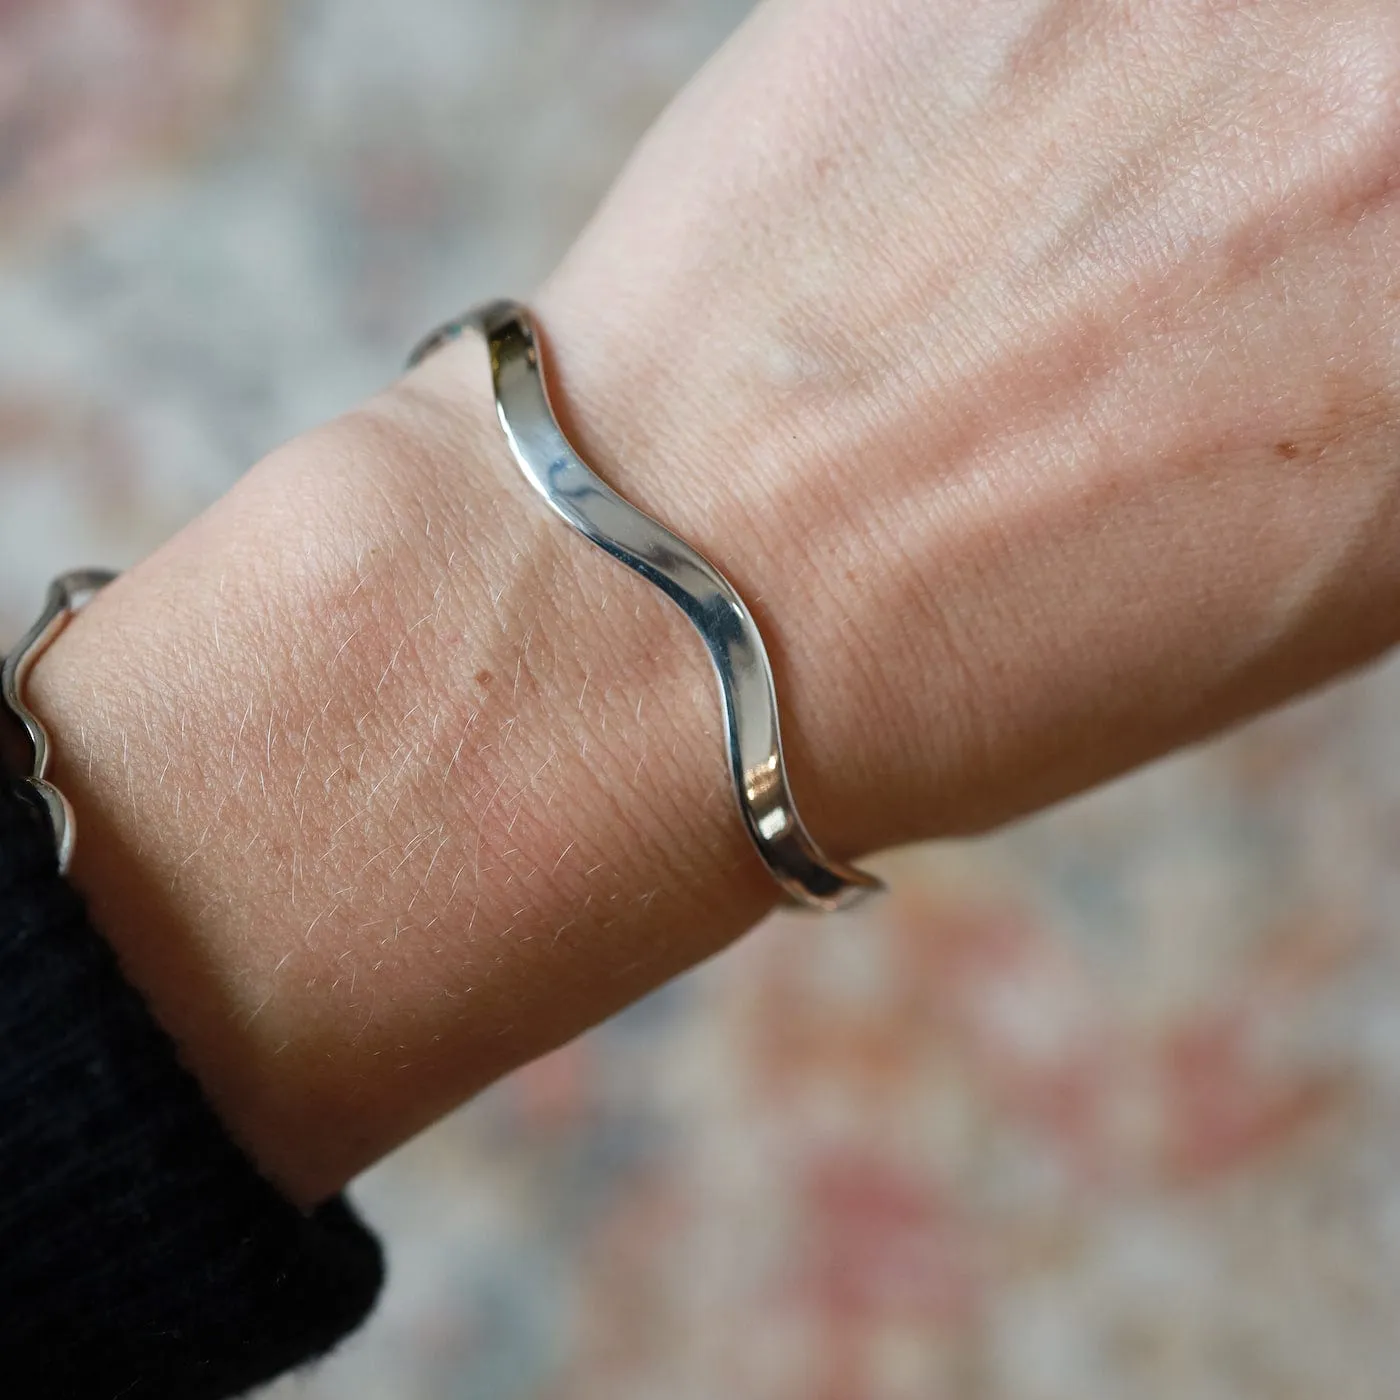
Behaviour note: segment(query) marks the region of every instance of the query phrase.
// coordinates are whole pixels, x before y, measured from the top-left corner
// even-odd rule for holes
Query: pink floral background
[[[1384,670],[993,839],[887,857],[896,895],[844,921],[776,920],[730,954],[499,1087],[365,1178],[356,1195],[391,1244],[392,1283],[376,1319],[332,1360],[275,1388],[278,1399],[527,1400],[753,1397],[757,1400],[1211,1400],[1393,1397],[1400,1374],[1400,672]],[[126,563],[166,536],[278,440],[351,404],[395,372],[405,346],[439,316],[487,292],[529,288],[565,245],[652,114],[743,15],[738,0],[0,0],[0,631],[10,636],[35,609],[48,574],[76,562]]]

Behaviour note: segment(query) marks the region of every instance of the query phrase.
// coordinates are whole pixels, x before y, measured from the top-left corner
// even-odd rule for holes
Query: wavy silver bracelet
[[[71,863],[76,837],[76,824],[69,801],[48,779],[52,756],[52,744],[46,728],[25,702],[25,687],[31,669],[71,620],[116,575],[100,570],[79,570],[59,576],[50,587],[43,613],[0,667],[0,699],[25,730],[32,750],[32,772],[24,781],[31,788],[47,815],[53,831],[60,874],[66,874]]]
[[[772,876],[793,901],[808,908],[832,912],[883,886],[874,876],[826,857],[805,829],[793,801],[782,756],[775,685],[766,649],[752,615],[734,588],[710,562],[674,534],[621,497],[591,471],[569,444],[552,410],[532,316],[524,305],[498,300],[472,310],[432,332],[412,351],[410,367],[471,329],[481,333],[488,349],[497,415],[518,467],[551,508],[579,533],[665,593],[688,617],[706,644],[721,689],[730,768],[740,811],[751,838]]]

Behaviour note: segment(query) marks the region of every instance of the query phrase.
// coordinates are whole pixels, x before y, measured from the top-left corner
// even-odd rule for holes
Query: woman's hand
[[[764,8],[663,119],[538,304],[556,342],[577,436],[614,482],[715,552],[763,604],[784,662],[792,732],[844,795],[850,843],[876,845],[988,826],[1076,790],[1369,659],[1400,636],[1400,13],[1393,0],[988,0],[782,1]]]
[[[599,473],[717,560],[753,603],[774,650],[796,792],[815,835],[836,854],[1000,822],[1371,658],[1400,631],[1400,15],[1391,0],[995,0],[783,0],[763,8],[666,116],[536,305],[551,346],[563,416]],[[96,602],[35,673],[35,699],[55,731],[80,820],[79,877],[104,927],[235,1130],[275,1177],[310,1201],[490,1079],[584,1027],[742,932],[772,899],[728,796],[711,680],[687,625],[652,592],[546,517],[513,472],[491,412],[479,344],[446,350],[371,406],[272,455],[215,509]]]

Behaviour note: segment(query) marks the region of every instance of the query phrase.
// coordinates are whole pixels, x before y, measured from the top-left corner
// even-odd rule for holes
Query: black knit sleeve
[[[45,819],[17,785],[0,783],[0,1390],[7,1398],[195,1400],[234,1395],[326,1351],[366,1316],[382,1281],[379,1245],[339,1198],[307,1215],[282,1198],[230,1141],[168,1039],[122,976],[108,945],[91,929],[77,893],[59,876]]]

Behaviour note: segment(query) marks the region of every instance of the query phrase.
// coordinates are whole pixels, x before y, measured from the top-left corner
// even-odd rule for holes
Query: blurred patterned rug
[[[775,921],[735,951],[491,1092],[370,1175],[356,1193],[392,1245],[392,1285],[375,1321],[333,1360],[274,1389],[279,1398],[520,1400],[753,1397],[757,1400],[1210,1400],[1392,1397],[1400,1363],[1400,671],[1381,672],[994,839],[887,858],[900,894],[844,922]],[[130,561],[174,530],[275,442],[349,405],[394,373],[405,347],[444,312],[500,288],[528,289],[556,258],[649,118],[742,15],[741,0],[201,0],[9,0],[0,6],[0,632],[12,634],[60,565]],[[524,84],[538,102],[507,120],[502,96]]]

